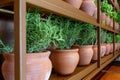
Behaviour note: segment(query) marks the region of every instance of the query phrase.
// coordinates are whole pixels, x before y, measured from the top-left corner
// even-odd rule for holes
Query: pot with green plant
[[[79,65],[86,65],[90,64],[91,60],[93,56],[93,44],[94,44],[96,40],[96,35],[95,37],[96,33],[95,28],[92,24],[83,23],[83,25],[82,23],[80,27],[81,29],[77,42],[76,40],[76,46],[73,46],[73,48],[79,48],[79,57],[80,57],[79,61]]]
[[[49,60],[50,51],[46,51],[46,50],[49,45],[51,41],[50,36],[51,38],[52,33],[51,32],[53,31],[52,28],[53,27],[50,21],[51,21],[49,15],[46,19],[46,21],[43,21],[42,17],[39,13],[39,11],[40,10],[37,9],[33,10],[33,12],[29,12],[28,10],[26,17],[26,44],[27,42],[26,46],[27,48],[26,52],[27,50],[26,59],[26,80],[48,80],[50,76],[52,68],[52,65],[50,59]],[[3,73],[5,80],[15,80],[14,77],[14,75],[10,76],[10,75],[14,73],[14,54],[5,54],[5,60],[3,64],[3,71],[5,67],[7,72],[8,73]],[[4,66],[7,65],[6,67]],[[4,46],[3,47],[4,49]],[[10,64],[7,64],[8,63]]]
[[[51,42],[54,43],[56,43],[57,47],[58,45],[57,49],[52,49],[51,52],[52,53],[50,57],[51,60],[53,65],[54,70],[58,73],[62,75],[67,75],[73,73],[71,72],[75,72],[74,71],[77,66],[79,60],[78,49],[71,49],[71,47],[74,43],[79,35],[78,35],[80,30],[79,25],[79,23],[78,22],[74,22],[69,19],[65,18],[61,18],[63,17],[59,18],[58,17],[59,27],[61,30],[62,28],[62,33],[61,35],[63,39],[64,40],[58,40],[60,41],[55,40]]]
[[[105,30],[101,29],[101,57],[103,57],[106,53],[106,45],[105,40],[106,42],[106,34],[107,34]]]

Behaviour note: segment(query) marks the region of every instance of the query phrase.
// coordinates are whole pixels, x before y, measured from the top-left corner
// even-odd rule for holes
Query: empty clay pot
[[[78,64],[79,59],[78,50],[79,49],[71,49],[69,50],[51,50],[52,54],[51,54],[50,58],[52,62],[54,70],[58,73],[62,75],[67,75],[73,73]]]
[[[79,57],[80,57],[79,61],[79,65],[86,65],[90,64],[91,60],[93,56],[93,52],[92,45],[88,45],[84,46],[73,46],[73,48],[79,48]]]
[[[83,0],[83,2],[80,8],[81,10],[92,16],[93,16],[96,6],[94,2],[94,0]]]
[[[81,5],[83,0],[63,0],[66,2],[70,4],[76,8],[79,9]]]
[[[47,52],[37,53],[30,54],[26,54],[26,80],[48,80],[50,76],[52,68],[52,66],[51,62],[49,58],[50,53],[48,50]],[[5,80],[15,80],[14,77],[14,73],[15,75],[14,70],[14,54],[10,54],[6,53],[8,54],[3,54],[5,58],[5,60],[2,66],[2,72]]]

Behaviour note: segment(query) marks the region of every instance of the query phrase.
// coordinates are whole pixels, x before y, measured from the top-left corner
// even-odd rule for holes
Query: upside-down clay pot
[[[94,0],[83,0],[83,2],[80,8],[81,10],[92,16],[93,16],[96,6],[94,2]]]
[[[38,53],[26,54],[26,80],[48,80],[50,76],[52,68],[52,66],[51,62],[49,58],[50,52],[48,51],[46,52]],[[5,60],[2,66],[2,72],[5,80],[15,80],[14,77],[14,54],[4,54]]]
[[[52,53],[50,57],[51,60],[53,65],[54,70],[61,75],[68,75],[74,72],[74,71],[78,64],[79,59],[78,50],[79,49],[72,49],[68,50],[51,50],[51,54]]]
[[[63,0],[66,2],[70,4],[76,8],[79,9],[81,5],[83,0]]]
[[[89,65],[92,59],[93,55],[93,51],[92,47],[94,46],[90,45],[86,45],[84,46],[73,46],[73,48],[79,48],[79,57],[80,57],[79,61],[79,65]]]

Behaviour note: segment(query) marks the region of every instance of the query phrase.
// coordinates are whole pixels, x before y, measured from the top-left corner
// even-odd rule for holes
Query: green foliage
[[[81,45],[91,45],[96,43],[97,35],[97,33],[94,26],[95,25],[84,23],[80,26],[81,29],[78,40],[77,39],[76,44]]]
[[[12,53],[13,52],[13,48],[9,46],[7,46],[3,43],[1,39],[0,40],[0,53]]]
[[[117,11],[117,18],[116,16],[115,21],[119,23],[120,25],[120,11]]]
[[[101,29],[101,42],[104,43],[105,43],[107,36],[106,37],[107,33],[105,30]]]
[[[56,21],[54,21],[54,25],[55,24],[59,25],[60,29],[62,29],[62,34],[63,40],[59,41],[57,45],[58,45],[58,48],[63,49],[67,49],[71,48],[71,46],[75,43],[76,39],[78,39],[79,34],[80,30],[80,26],[79,28],[80,24],[80,23],[76,21],[72,21],[71,19],[60,17],[56,17]]]
[[[111,33],[107,33],[106,36],[106,41],[104,42],[108,43],[112,43],[113,41],[113,34]]]
[[[116,35],[116,42],[119,43],[120,43],[120,34]]]

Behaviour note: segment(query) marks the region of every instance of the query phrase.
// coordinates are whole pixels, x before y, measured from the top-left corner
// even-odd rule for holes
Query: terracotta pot
[[[110,22],[110,27],[113,28],[113,19],[111,19]]]
[[[97,19],[97,8],[95,8],[94,12],[93,17]]]
[[[103,57],[105,55],[106,51],[106,44],[101,44],[101,57]]]
[[[92,16],[93,16],[96,6],[94,2],[94,0],[83,0],[83,2],[80,8],[81,10]]]
[[[114,0],[114,4],[117,9],[119,9],[119,5],[117,0]]]
[[[106,18],[106,14],[105,13],[101,13],[101,23],[105,25],[106,23],[105,22]]]
[[[111,45],[111,49],[110,51],[112,54],[113,50],[113,43],[109,44]]]
[[[88,45],[84,46],[73,46],[73,48],[79,48],[79,57],[80,57],[79,61],[79,65],[86,65],[90,64],[91,60],[93,56],[93,51],[92,47],[94,46],[91,45]]]
[[[99,46],[95,45],[93,47],[93,55],[92,60],[97,60],[98,58],[98,48],[97,47]]]
[[[52,62],[54,70],[58,73],[62,75],[67,75],[73,73],[75,69],[77,66],[79,60],[78,49],[72,49],[70,50],[51,50],[52,54],[51,54],[50,58]]]
[[[110,17],[108,16],[106,16],[106,20],[105,21],[106,25],[110,25]]]
[[[76,8],[79,9],[81,5],[83,0],[63,0],[66,2],[70,4]]]
[[[48,80],[50,76],[51,72],[52,66],[51,62],[49,58],[50,52],[48,51],[46,52],[40,53],[26,54],[26,80]],[[14,77],[14,54],[4,54],[5,60],[2,66],[2,72],[5,80],[15,80]]]
[[[110,52],[111,46],[108,42],[106,45],[106,54],[104,55],[108,55]]]

